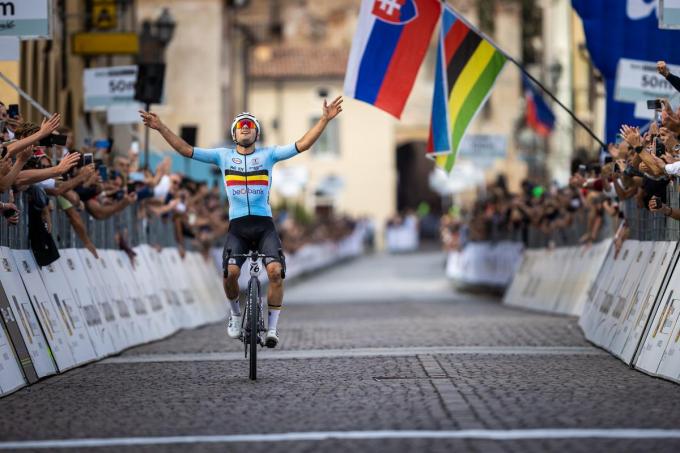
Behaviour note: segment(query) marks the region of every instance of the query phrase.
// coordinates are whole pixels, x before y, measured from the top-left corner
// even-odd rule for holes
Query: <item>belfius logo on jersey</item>
[[[243,172],[232,170],[225,170],[225,182],[227,186],[269,186],[269,174],[268,170],[264,170],[248,172]]]

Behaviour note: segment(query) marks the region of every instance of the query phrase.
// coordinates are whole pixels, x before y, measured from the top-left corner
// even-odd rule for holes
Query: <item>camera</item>
[[[7,113],[8,111],[8,116],[13,119],[19,117],[19,105],[17,104],[11,104],[8,106]]]
[[[68,137],[67,135],[54,134],[50,134],[50,135],[40,140],[38,145],[48,147],[56,145],[59,146],[65,146],[67,141]]]
[[[638,177],[644,177],[644,174],[632,166],[629,165],[625,168],[624,173],[625,175],[631,177],[637,176]]]
[[[663,107],[662,103],[660,99],[655,99],[651,100],[647,100],[647,108],[651,110],[661,110]]]

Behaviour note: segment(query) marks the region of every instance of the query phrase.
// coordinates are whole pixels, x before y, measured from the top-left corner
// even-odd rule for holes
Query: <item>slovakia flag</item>
[[[432,34],[440,16],[441,4],[439,0],[363,0],[357,29],[349,58],[344,90],[346,95],[374,105],[399,119],[413,86],[416,76],[424,58],[430,42]]]

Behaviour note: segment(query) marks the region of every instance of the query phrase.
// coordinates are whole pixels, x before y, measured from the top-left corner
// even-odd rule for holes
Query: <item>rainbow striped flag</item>
[[[461,20],[447,5],[442,11],[438,50],[431,124],[427,150],[428,155],[434,158],[438,165],[449,173],[454,165],[459,145],[468,127],[487,99],[507,59],[500,51]]]

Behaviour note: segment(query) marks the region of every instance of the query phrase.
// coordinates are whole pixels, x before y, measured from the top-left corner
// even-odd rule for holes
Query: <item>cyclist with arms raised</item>
[[[231,126],[231,135],[236,147],[232,148],[205,149],[192,147],[174,133],[153,113],[139,111],[145,125],[159,132],[170,146],[183,156],[218,166],[223,173],[229,205],[230,224],[225,247],[225,255],[228,248],[233,255],[248,253],[252,245],[256,246],[259,252],[267,256],[265,264],[269,280],[267,300],[268,304],[268,328],[265,343],[270,349],[278,345],[277,325],[283,298],[282,265],[279,254],[281,242],[272,219],[272,213],[269,201],[272,167],[277,162],[288,159],[311,148],[323,132],[327,124],[342,111],[342,98],[338,97],[330,105],[324,100],[322,117],[301,139],[287,146],[259,147],[254,146],[261,132],[259,122],[252,114],[245,112],[237,115]],[[228,335],[232,338],[239,338],[241,331],[241,318],[238,280],[245,258],[229,258],[229,262],[223,263],[225,269],[224,288],[231,307],[231,314],[228,325]]]

